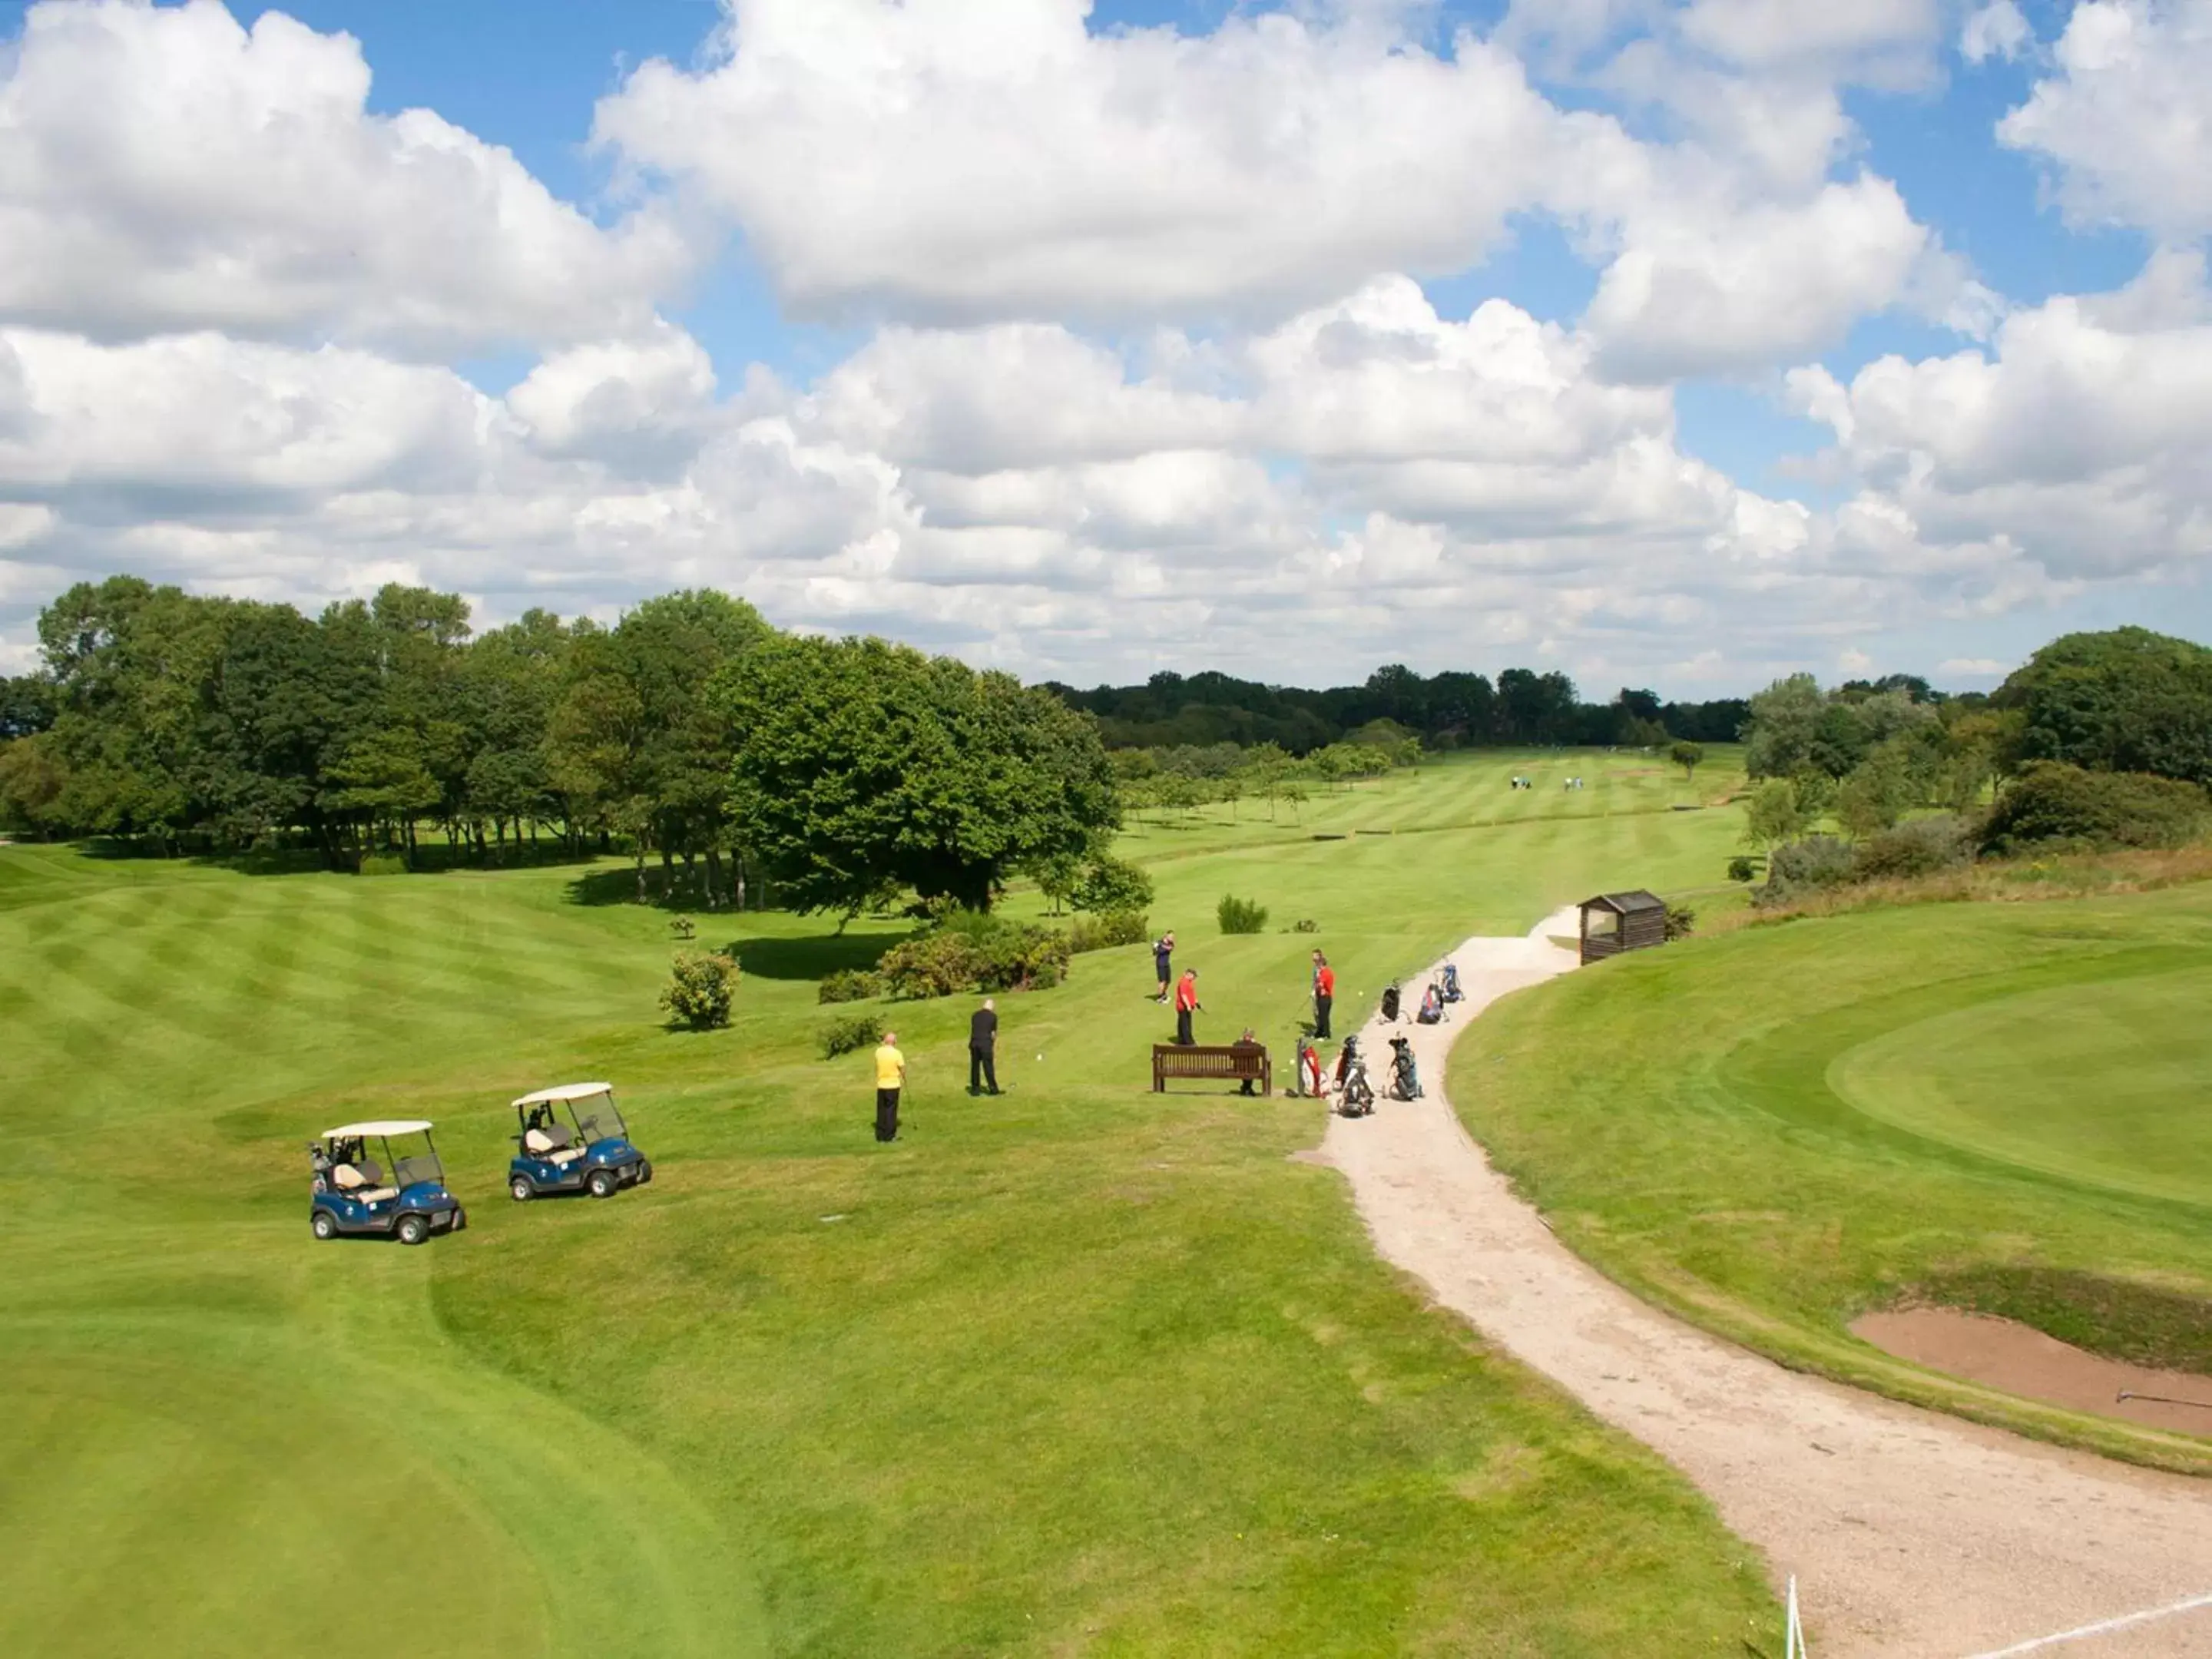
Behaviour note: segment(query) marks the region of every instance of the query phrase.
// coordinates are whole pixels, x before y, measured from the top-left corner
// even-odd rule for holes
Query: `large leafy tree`
[[[731,725],[745,737],[732,767],[728,801],[741,839],[765,864],[785,898],[798,908],[855,914],[872,899],[902,889],[985,909],[1015,868],[1093,852],[1120,819],[1112,775],[1093,722],[1047,691],[878,640],[783,637],[746,653],[724,676],[719,692]]]
[[[2069,634],[2044,647],[2008,679],[1991,701],[2018,717],[2016,760],[2057,760],[2092,770],[2136,772],[2212,785],[2212,651],[2187,641],[2133,627],[2104,632]]]

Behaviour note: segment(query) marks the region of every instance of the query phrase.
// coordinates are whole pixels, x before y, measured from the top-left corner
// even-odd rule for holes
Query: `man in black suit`
[[[973,1097],[987,1091],[994,1097],[1000,1092],[995,1076],[994,1054],[997,1022],[994,1000],[988,998],[971,1018],[970,1041],[970,1082],[968,1092]]]

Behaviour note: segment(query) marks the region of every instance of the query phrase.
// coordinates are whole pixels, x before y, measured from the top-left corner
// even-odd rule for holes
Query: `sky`
[[[602,618],[673,586],[724,587],[788,628],[882,634],[1025,676],[1092,684],[1211,667],[1281,684],[1356,682],[1377,666],[1565,669],[1592,696],[1629,684],[1686,698],[1738,694],[1802,668],[1828,681],[1895,670],[1984,690],[2057,633],[2133,623],[2212,640],[2212,0],[0,0],[0,672],[34,667],[38,609],[70,583],[116,572],[312,609],[399,580],[465,592],[485,626],[537,607]]]

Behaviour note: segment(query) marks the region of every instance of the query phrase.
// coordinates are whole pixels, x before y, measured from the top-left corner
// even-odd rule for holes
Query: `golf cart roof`
[[[574,1101],[613,1092],[611,1085],[605,1082],[583,1082],[554,1086],[520,1097],[510,1103],[518,1108],[540,1103]]]
[[[433,1126],[430,1121],[416,1120],[395,1120],[392,1121],[370,1121],[341,1126],[324,1132],[324,1139],[352,1138],[380,1138],[407,1134],[430,1129]]]

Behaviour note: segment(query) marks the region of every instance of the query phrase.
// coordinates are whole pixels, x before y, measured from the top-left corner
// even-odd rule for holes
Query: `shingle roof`
[[[1644,889],[1626,891],[1597,896],[1583,901],[1579,908],[1583,909],[1603,908],[1622,914],[1665,908],[1664,900]]]

